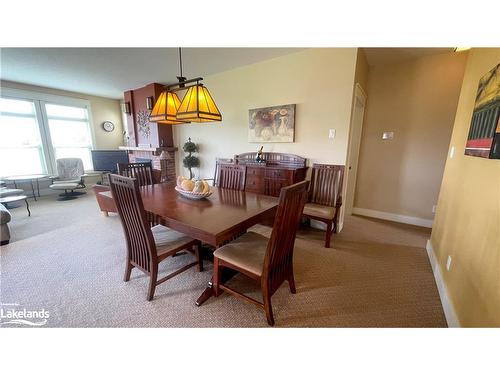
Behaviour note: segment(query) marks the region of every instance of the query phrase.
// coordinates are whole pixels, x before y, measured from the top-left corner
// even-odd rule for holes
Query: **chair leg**
[[[148,293],[147,300],[150,301],[153,299],[157,282],[157,273],[155,272],[151,272],[150,276],[150,280]]]
[[[289,275],[288,278],[288,282],[290,291],[292,294],[296,294],[295,280],[294,279],[293,270],[292,270]]]
[[[126,269],[125,272],[124,277],[124,281],[127,282],[130,280],[131,272],[133,268],[132,264],[129,264],[131,263],[127,261]]]
[[[326,248],[330,248],[331,237],[332,233],[332,222],[328,222],[330,223],[327,223],[326,235],[325,240],[325,246]]]
[[[267,293],[264,296],[264,307],[266,314],[267,321],[270,326],[274,326],[275,322],[274,321],[272,309],[271,299],[271,295],[270,297]]]
[[[219,289],[220,282],[220,278],[219,259],[216,257],[214,257],[213,272],[213,286],[212,284],[213,291],[215,296],[218,297],[220,293],[220,287]]]
[[[198,263],[198,271],[201,272],[203,271],[203,260],[201,252],[201,244],[197,244],[194,249],[195,253]]]

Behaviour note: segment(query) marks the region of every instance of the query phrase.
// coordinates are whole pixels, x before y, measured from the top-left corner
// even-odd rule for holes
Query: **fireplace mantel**
[[[175,152],[179,149],[176,147],[148,147],[128,146],[119,146],[119,149],[122,150],[130,151],[149,152],[159,155],[162,151]]]

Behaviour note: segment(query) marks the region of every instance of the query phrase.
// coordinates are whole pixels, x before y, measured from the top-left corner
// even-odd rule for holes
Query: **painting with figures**
[[[249,142],[262,143],[275,143],[294,142],[295,112],[295,104],[285,105],[254,109],[249,110],[249,121],[248,138]]]

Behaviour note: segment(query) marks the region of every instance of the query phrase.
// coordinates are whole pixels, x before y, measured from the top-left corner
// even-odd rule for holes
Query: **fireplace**
[[[142,162],[152,162],[152,168],[161,171],[162,181],[166,182],[175,181],[176,176],[175,167],[175,153],[178,149],[175,147],[165,147],[149,148],[125,146],[118,147],[123,150],[127,150],[129,155],[129,163]],[[165,160],[161,160],[160,156],[163,151],[169,154],[169,158]]]

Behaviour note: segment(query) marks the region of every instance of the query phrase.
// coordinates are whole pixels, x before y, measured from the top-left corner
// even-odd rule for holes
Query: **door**
[[[366,101],[366,96],[359,84],[356,84],[352,118],[349,142],[349,151],[347,165],[347,176],[346,199],[345,213],[351,216],[354,203],[355,193],[356,179],[360,147],[362,130]]]

